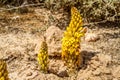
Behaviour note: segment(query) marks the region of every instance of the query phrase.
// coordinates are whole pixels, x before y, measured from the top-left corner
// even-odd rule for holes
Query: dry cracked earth
[[[89,33],[93,33],[99,36],[100,38],[98,41],[94,42],[87,42],[86,40],[82,39],[81,46],[81,53],[84,59],[82,67],[75,73],[71,75],[70,74],[66,72],[66,69],[61,60],[60,56],[51,57],[50,60],[49,69],[49,73],[45,74],[41,72],[40,72],[38,64],[36,59],[40,43],[41,43],[43,34],[50,34],[45,36],[49,37],[49,41],[53,40],[53,43],[51,42],[52,49],[56,49],[56,46],[58,50],[54,50],[49,53],[50,54],[54,55],[54,53],[60,55],[60,48],[60,43],[58,40],[62,37],[60,37],[64,30],[62,30],[57,27],[49,28],[51,27],[49,26],[54,25],[54,21],[51,20],[54,20],[50,18],[51,13],[52,14],[54,18],[60,19],[62,14],[63,13],[59,13],[53,14],[48,10],[42,9],[37,8],[39,9],[35,9],[33,13],[21,14],[11,13],[13,14],[4,13],[0,13],[0,54],[2,54],[7,63],[9,75],[10,80],[120,80],[120,25],[117,25],[119,26],[115,28],[113,24],[112,27],[108,28],[100,27],[98,26],[94,28],[90,29],[88,27],[88,31],[86,35],[89,35]],[[45,30],[50,28],[51,30],[45,31]],[[56,35],[53,38],[54,31]],[[58,43],[56,42],[54,41],[58,41]],[[59,51],[58,53],[55,51]],[[57,39],[57,40],[54,39],[58,38]]]

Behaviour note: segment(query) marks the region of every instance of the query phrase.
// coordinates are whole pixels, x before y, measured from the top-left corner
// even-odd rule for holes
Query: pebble
[[[46,41],[48,45],[48,55],[53,56],[61,56],[61,42],[63,35],[63,31],[57,27],[55,26],[50,26],[46,31],[45,38],[46,36]]]
[[[85,41],[90,42],[95,42],[100,39],[100,36],[98,34],[92,33],[86,33],[85,37]]]
[[[100,68],[97,68],[93,73],[93,75],[97,76],[100,75],[101,71]]]
[[[59,70],[58,73],[57,73],[59,77],[68,77],[69,76],[67,72],[67,70],[63,69],[64,70]]]
[[[29,74],[28,72],[26,76],[32,76],[32,72],[29,72]]]

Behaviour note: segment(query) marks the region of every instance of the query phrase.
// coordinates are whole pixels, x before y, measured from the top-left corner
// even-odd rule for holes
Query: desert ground
[[[65,26],[67,26],[69,22],[68,18],[65,17],[67,16],[62,14],[64,13],[58,13],[56,12],[52,13],[51,11],[44,9],[37,8],[32,11],[24,14],[11,13],[3,12],[0,13],[0,54],[2,54],[4,59],[7,63],[7,67],[9,74],[9,78],[12,80],[120,80],[120,24],[112,24],[109,22],[105,25],[95,25],[91,27],[87,26],[89,31],[85,34],[88,35],[91,33],[95,34],[95,35],[99,36],[99,40],[98,40],[94,42],[90,42],[86,41],[83,36],[81,43],[81,53],[83,57],[83,63],[81,68],[75,73],[71,75],[67,73],[60,56],[60,50],[61,46],[59,45],[61,41],[60,40],[62,35],[65,30]],[[45,36],[47,36],[49,40],[53,40],[54,44],[50,45],[53,49],[60,48],[57,50],[53,51],[49,50],[49,54],[52,54],[52,57],[50,57],[49,69],[49,73],[46,74],[41,72],[37,61],[37,55],[39,50],[39,46],[43,39],[43,35],[45,35],[46,34],[50,34]],[[58,36],[54,36],[54,38],[58,37],[58,42],[59,43],[55,42],[52,36],[55,31],[57,35]],[[56,27],[52,28],[50,28],[54,26]],[[48,48],[50,49],[49,45]],[[54,55],[55,52],[55,57]]]

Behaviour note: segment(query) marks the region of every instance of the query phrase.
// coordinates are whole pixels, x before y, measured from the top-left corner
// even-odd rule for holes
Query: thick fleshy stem
[[[82,18],[78,10],[76,9],[78,8],[72,7],[71,10],[71,20],[69,26],[68,26],[66,31],[64,32],[64,36],[62,40],[62,59],[64,60],[68,67],[77,69],[78,68],[79,68],[82,63],[83,59],[82,60],[82,56],[80,52],[80,44],[81,40],[80,40],[83,35],[84,37],[84,35],[86,31],[86,29],[81,26],[83,26],[82,19]]]

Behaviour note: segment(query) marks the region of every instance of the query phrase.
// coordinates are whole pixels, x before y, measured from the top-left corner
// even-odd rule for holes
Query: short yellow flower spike
[[[82,63],[82,57],[80,53],[80,41],[81,43],[80,37],[81,39],[82,35],[83,37],[86,31],[86,29],[81,26],[83,26],[82,19],[82,18],[78,10],[76,9],[78,8],[72,7],[71,10],[71,20],[69,26],[68,26],[66,31],[64,32],[64,36],[62,40],[62,58],[66,63],[68,67],[71,67],[76,69],[79,68]]]
[[[43,41],[41,45],[40,52],[39,50],[38,56],[38,60],[37,58],[41,71],[42,71],[46,73],[47,73],[48,67],[48,47],[46,41]]]
[[[8,74],[6,62],[1,59],[0,60],[0,80],[11,80],[8,78]]]

